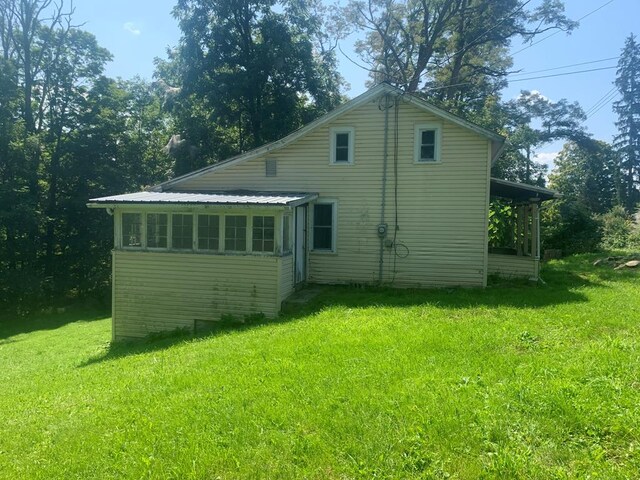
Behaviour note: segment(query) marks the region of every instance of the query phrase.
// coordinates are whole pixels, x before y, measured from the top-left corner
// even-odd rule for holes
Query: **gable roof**
[[[290,144],[314,130],[330,122],[336,118],[364,104],[382,94],[391,94],[402,98],[418,108],[485,137],[492,141],[492,163],[502,150],[505,138],[493,132],[437,107],[412,94],[406,93],[397,88],[382,82],[360,95],[286,136],[280,139],[249,151],[164,182],[149,188],[149,190],[160,192],[174,187],[186,180],[198,177],[204,174],[231,166],[280,149]]]

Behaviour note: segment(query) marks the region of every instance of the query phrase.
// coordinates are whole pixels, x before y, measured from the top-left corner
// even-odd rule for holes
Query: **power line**
[[[511,56],[514,56],[521,52],[530,48],[546,40],[551,37],[561,32],[558,30],[549,35],[511,54]],[[610,0],[607,2],[578,19],[577,22],[581,21],[605,7],[612,3],[615,0]]]
[[[538,79],[556,77],[560,76],[571,75],[590,72],[613,69],[618,68],[615,66],[606,67],[598,68],[568,72],[549,75],[539,76],[521,79],[507,80],[511,83]]]
[[[550,68],[539,70],[528,72],[518,72],[509,75],[528,75],[532,74],[563,69],[576,66],[580,66],[590,64],[599,63],[612,60],[616,60],[620,58],[619,56],[613,57],[603,59],[584,62],[566,65]]]
[[[606,93],[593,105],[588,109],[585,113],[587,116],[601,105],[602,102],[606,102],[607,97],[608,97],[613,94],[613,93],[616,89],[615,85],[613,88],[612,88]]]
[[[620,93],[615,88],[609,92],[597,103],[601,104],[594,110],[592,106],[587,115],[587,120],[592,117],[605,106],[611,103]]]
[[[590,114],[587,118],[587,120],[592,117],[601,109],[615,99],[619,94],[619,92],[615,92],[615,93],[608,101],[604,103],[597,109]]]

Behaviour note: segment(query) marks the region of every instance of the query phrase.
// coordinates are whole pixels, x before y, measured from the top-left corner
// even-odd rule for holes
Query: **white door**
[[[305,281],[307,273],[306,271],[307,243],[306,239],[307,227],[307,205],[296,207],[295,214],[295,284]]]

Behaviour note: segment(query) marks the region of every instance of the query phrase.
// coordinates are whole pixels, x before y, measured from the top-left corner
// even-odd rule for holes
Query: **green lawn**
[[[547,265],[543,275],[548,284],[539,287],[511,282],[479,290],[402,291],[329,287],[302,311],[289,312],[277,321],[227,328],[204,338],[170,337],[133,345],[110,346],[110,320],[91,313],[75,312],[0,323],[0,476],[4,478],[274,478],[436,478],[469,479],[485,478],[596,479],[639,478],[640,462],[640,272],[591,267],[592,257],[579,257]]]

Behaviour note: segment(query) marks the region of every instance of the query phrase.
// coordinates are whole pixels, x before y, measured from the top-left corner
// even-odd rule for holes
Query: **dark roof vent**
[[[265,164],[265,173],[267,177],[275,177],[277,174],[277,160],[273,158],[269,158],[271,159],[266,159]]]

